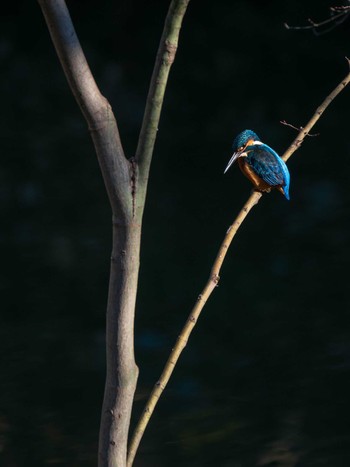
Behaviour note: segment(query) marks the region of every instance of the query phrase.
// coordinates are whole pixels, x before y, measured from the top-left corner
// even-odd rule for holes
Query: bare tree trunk
[[[106,344],[107,372],[101,421],[99,447],[99,467],[122,467],[126,465],[128,435],[133,399],[136,387],[138,372],[134,356],[134,318],[139,265],[141,226],[146,194],[149,171],[168,75],[176,53],[179,33],[189,0],[172,0],[169,9],[159,47],[152,77],[135,159],[128,160],[124,154],[115,117],[108,102],[101,94],[91,73],[77,36],[64,0],[38,0],[43,13],[58,56],[71,89],[88,125],[94,144],[110,202],[113,216],[113,240],[106,324]]]
[[[113,248],[111,260],[110,283],[107,310],[107,331],[106,335],[107,353],[107,370],[104,399],[101,417],[101,422],[99,446],[99,466],[125,466],[127,451],[127,441],[133,398],[136,386],[138,370],[135,364],[132,338],[135,305],[139,266],[140,234],[140,224],[133,222],[123,225],[114,218],[113,223]]]

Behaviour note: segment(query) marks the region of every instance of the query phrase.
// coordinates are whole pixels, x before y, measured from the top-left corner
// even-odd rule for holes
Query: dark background
[[[291,202],[286,201],[277,191],[265,196],[247,219],[232,246],[222,270],[220,285],[208,302],[143,439],[135,466],[337,467],[350,466],[350,377],[349,264],[350,259],[349,124],[350,89],[346,89],[334,102],[314,129],[320,136],[308,138],[288,163],[291,174]],[[104,327],[111,241],[111,214],[93,147],[84,121],[66,83],[37,2],[22,1],[2,5],[0,35],[0,111],[1,301],[0,466],[95,466],[97,441],[104,380]],[[319,37],[308,31],[287,31],[282,24],[304,25],[309,17],[320,21],[329,17],[329,7],[342,2],[288,0],[192,1],[185,18],[177,57],[170,76],[153,161],[143,228],[142,253],[136,324],[136,360],[141,369],[133,419],[134,423],[199,292],[206,280],[222,238],[252,188],[236,167],[223,176],[234,136],[247,127],[255,130],[265,142],[282,154],[297,134],[279,123],[281,119],[298,126],[305,125],[319,104],[346,74],[350,21]],[[134,154],[150,76],[169,1],[89,1],[68,2],[75,25],[98,85],[114,107],[127,156]]]

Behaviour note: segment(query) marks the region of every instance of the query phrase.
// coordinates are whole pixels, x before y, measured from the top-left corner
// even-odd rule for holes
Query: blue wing
[[[283,186],[287,198],[289,199],[289,191],[290,175],[287,167],[285,163],[272,148],[264,144],[256,145],[249,146],[249,150],[247,152],[247,161],[257,175],[268,184],[272,186],[276,186],[280,185]]]

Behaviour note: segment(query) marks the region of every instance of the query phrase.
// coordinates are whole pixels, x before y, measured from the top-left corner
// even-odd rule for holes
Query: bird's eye
[[[240,152],[243,151],[244,147],[245,146],[242,146],[238,148],[239,153]]]

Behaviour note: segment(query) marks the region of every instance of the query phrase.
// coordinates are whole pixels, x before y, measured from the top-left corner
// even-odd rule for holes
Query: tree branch
[[[289,127],[294,129],[295,130],[299,132],[304,129],[302,128],[304,127],[297,127],[291,124],[290,124],[284,120],[280,121],[281,124]],[[319,136],[319,133],[312,134],[308,133],[306,136],[312,137],[316,137]]]
[[[144,116],[136,152],[136,161],[139,166],[139,177],[142,181],[144,191],[147,186],[147,182],[152,155],[157,133],[160,116],[166,87],[171,66],[174,61],[177,49],[179,33],[186,10],[190,0],[172,0],[167,15],[157,54],[147,99]]]
[[[98,157],[106,187],[114,214],[122,213],[126,218],[130,217],[132,210],[132,200],[130,184],[130,176],[129,163],[125,158],[116,121],[111,108],[107,100],[100,92],[93,77],[77,36],[64,0],[38,0],[46,21],[56,51],[72,92],[88,124]]]
[[[290,26],[286,23],[284,23],[285,28],[289,30],[312,30],[315,35],[318,36],[329,32],[342,23],[346,20],[350,13],[350,6],[342,6],[340,7],[330,7],[331,17],[318,23],[314,21],[310,18],[308,19],[309,25],[307,26]],[[323,26],[328,26],[322,30]]]
[[[144,409],[133,434],[129,448],[127,466],[131,467],[140,442],[157,403],[169,380],[177,362],[182,352],[206,302],[217,285],[219,281],[220,270],[231,243],[238,230],[251,210],[259,201],[263,194],[254,190],[241,210],[233,223],[228,230],[222,243],[214,263],[207,283],[198,298],[188,318],[166,363],[163,371],[158,381],[155,385],[152,391]],[[318,108],[308,123],[299,133],[297,137],[283,155],[285,162],[298,149],[307,135],[329,105],[333,100],[345,87],[350,81],[350,71],[345,78],[323,102]]]
[[[335,98],[348,84],[350,80],[350,73],[349,73],[330,94],[326,98],[322,103],[316,110],[314,114],[310,120],[305,127],[303,127],[293,142],[290,146],[286,151],[282,157],[286,162],[295,151],[299,148],[303,141],[305,137],[309,134],[311,129],[316,123],[326,109]],[[347,57],[346,59],[350,68],[350,61]]]
[[[99,90],[93,77],[71,20],[69,12],[64,1],[60,0],[38,0],[44,15],[52,40],[71,89],[87,120],[95,125],[95,116],[105,104],[104,99]]]

